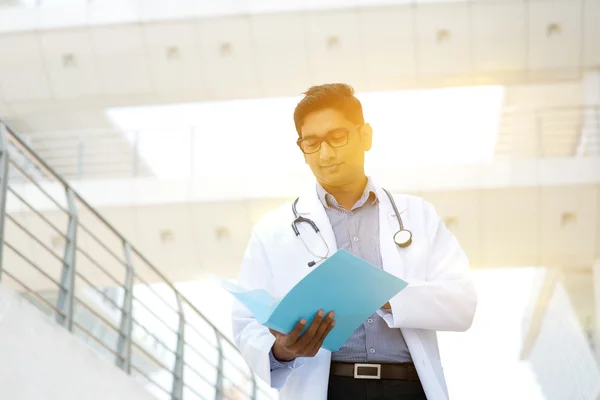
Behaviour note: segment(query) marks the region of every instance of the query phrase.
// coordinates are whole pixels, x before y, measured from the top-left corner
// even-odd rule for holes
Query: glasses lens
[[[313,153],[319,150],[321,142],[319,139],[314,139],[310,138],[312,139],[305,139],[300,142],[300,145],[303,152],[308,154]]]
[[[330,136],[328,141],[331,146],[334,147],[340,147],[346,145],[348,141],[348,132],[346,131],[336,131],[338,132],[333,132]]]
[[[329,134],[325,140],[330,146],[335,148],[345,146],[348,142],[349,131],[337,131]],[[300,146],[302,150],[305,154],[309,154],[314,153],[320,150],[321,146],[322,140],[318,138],[308,138],[300,141]]]

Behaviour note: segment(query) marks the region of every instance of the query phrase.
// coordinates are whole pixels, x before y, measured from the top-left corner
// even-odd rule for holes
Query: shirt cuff
[[[271,349],[269,353],[270,363],[270,370],[272,371],[285,368],[290,369],[294,369],[296,360],[294,360],[286,362],[280,361],[275,358]]]

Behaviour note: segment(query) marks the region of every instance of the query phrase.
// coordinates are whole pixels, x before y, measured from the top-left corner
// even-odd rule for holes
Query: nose
[[[328,161],[334,158],[335,158],[335,152],[333,148],[325,141],[321,142],[321,147],[319,152],[320,158],[323,161]]]

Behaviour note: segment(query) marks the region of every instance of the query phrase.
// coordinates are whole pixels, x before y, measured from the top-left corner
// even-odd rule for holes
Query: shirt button
[[[375,349],[373,348],[371,348],[370,351],[371,353],[375,353]]]
[[[368,321],[368,323],[371,323],[369,324],[373,323],[373,319],[369,318]]]
[[[358,237],[354,237],[353,239],[356,243],[357,241],[358,243],[359,239]]]

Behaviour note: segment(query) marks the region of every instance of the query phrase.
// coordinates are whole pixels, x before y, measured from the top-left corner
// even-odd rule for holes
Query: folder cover
[[[307,322],[305,331],[318,311],[322,309],[327,313],[334,310],[336,325],[325,339],[322,347],[331,351],[337,351],[355,331],[376,311],[408,285],[405,281],[341,249],[316,267],[300,281],[280,300],[273,299],[266,290],[255,290],[249,291],[229,282],[222,282],[223,287],[230,292],[249,309],[260,324],[286,334],[292,331],[300,319],[305,318]]]

